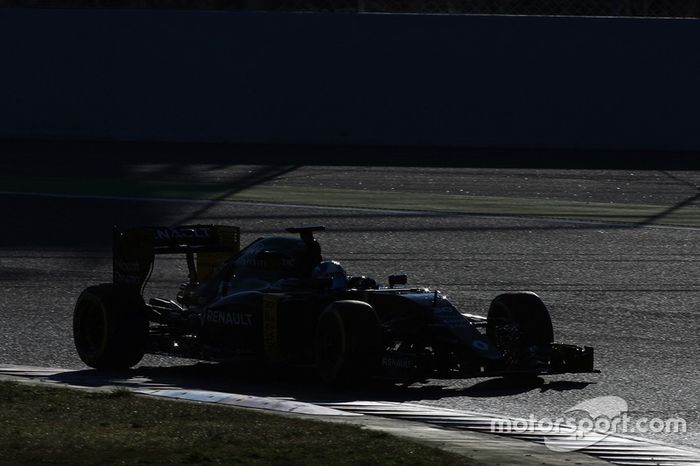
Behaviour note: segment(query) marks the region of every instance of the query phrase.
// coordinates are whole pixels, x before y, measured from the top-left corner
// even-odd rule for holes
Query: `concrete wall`
[[[159,11],[64,11],[0,9],[0,137],[120,140],[191,141],[250,143],[368,144],[601,149],[700,150],[700,53],[700,21],[670,20],[394,15],[316,14]]]

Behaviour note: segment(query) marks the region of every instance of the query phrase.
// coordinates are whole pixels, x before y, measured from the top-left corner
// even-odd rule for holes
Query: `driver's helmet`
[[[313,278],[328,279],[332,280],[331,289],[345,289],[347,286],[347,274],[338,261],[322,261],[313,269],[312,276]]]

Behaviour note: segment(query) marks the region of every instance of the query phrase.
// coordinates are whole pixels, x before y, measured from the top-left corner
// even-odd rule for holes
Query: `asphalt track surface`
[[[0,343],[0,363],[85,369],[73,349],[70,317],[76,297],[85,286],[111,280],[110,231],[112,225],[177,224],[184,220],[240,225],[244,244],[262,235],[277,234],[289,225],[321,223],[330,229],[319,237],[326,257],[341,261],[349,272],[360,273],[381,279],[394,272],[407,273],[412,284],[439,288],[466,312],[485,313],[492,298],[499,293],[516,290],[536,290],[550,307],[557,341],[595,346],[599,374],[549,376],[522,387],[499,379],[435,380],[427,384],[370,391],[331,393],[289,374],[247,374],[182,360],[146,356],[138,372],[148,377],[183,379],[193,388],[227,388],[237,393],[286,395],[301,399],[369,399],[401,401],[511,416],[555,418],[582,401],[601,396],[618,396],[627,401],[633,418],[683,418],[687,424],[687,433],[632,433],[636,435],[679,445],[700,446],[700,385],[698,357],[700,350],[700,287],[696,278],[700,256],[699,231],[692,229],[463,215],[260,205],[228,202],[217,203],[55,198],[2,195],[0,201],[3,223],[0,233],[0,315],[3,337]],[[674,206],[698,195],[694,174],[640,172],[646,181],[625,195],[631,199],[647,194]],[[478,178],[485,188],[501,189],[505,178],[521,180],[529,191],[560,196],[573,196],[564,177],[575,173],[488,170]],[[172,296],[185,274],[184,260],[160,258],[147,295]],[[634,175],[604,172],[580,172],[577,177],[591,181],[590,195],[605,198],[604,186],[610,187],[610,200],[620,203],[620,180],[635,183]],[[343,169],[332,175],[327,167],[304,182],[329,183],[377,183],[383,172]],[[434,173],[436,187],[458,183],[454,170]],[[407,174],[403,186],[416,182]]]

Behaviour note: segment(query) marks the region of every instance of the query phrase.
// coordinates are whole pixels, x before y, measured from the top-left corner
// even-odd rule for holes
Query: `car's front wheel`
[[[527,292],[501,294],[492,301],[487,318],[487,336],[501,352],[507,365],[512,368],[527,369],[536,369],[548,365],[550,346],[553,341],[553,329],[549,311],[541,299],[535,293]]]
[[[372,307],[367,303],[359,301],[339,301],[331,304],[322,313],[317,324],[315,345],[317,370],[323,381],[330,383],[360,381],[366,379],[378,369],[381,344],[380,324],[376,313]]]

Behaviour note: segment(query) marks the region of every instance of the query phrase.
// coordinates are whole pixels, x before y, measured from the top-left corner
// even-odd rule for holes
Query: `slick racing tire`
[[[109,284],[87,287],[80,295],[75,306],[73,318],[73,330],[74,342],[79,356],[85,364],[99,370],[118,370],[130,368],[140,362],[145,352],[148,334],[148,323],[143,298],[132,290]]]
[[[316,364],[319,375],[324,382],[333,384],[343,382],[360,382],[365,380],[378,369],[381,346],[381,338],[380,325],[377,315],[373,308],[367,303],[359,301],[339,301],[331,304],[322,313],[317,323],[315,347],[316,355]]]
[[[546,352],[553,341],[553,329],[550,315],[548,309],[536,293],[526,292],[500,294],[492,302],[488,311],[486,332],[488,337],[502,353],[507,363],[521,367],[532,354],[527,353],[534,348],[541,348]]]

